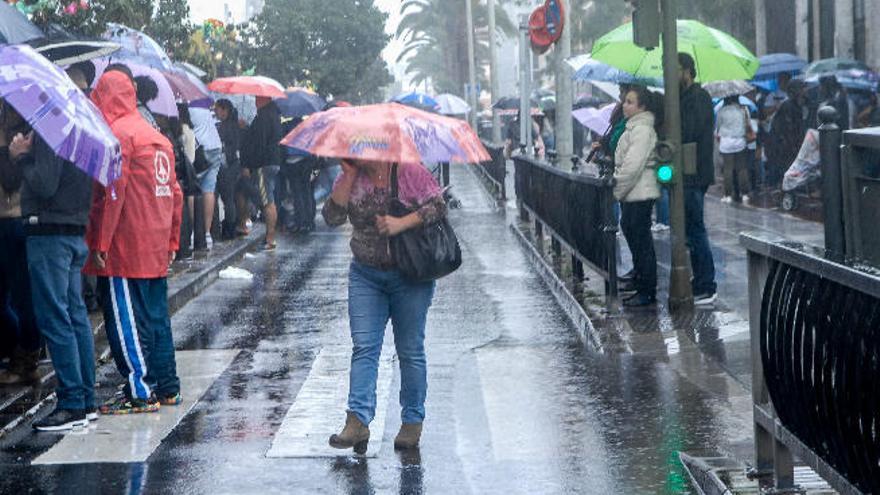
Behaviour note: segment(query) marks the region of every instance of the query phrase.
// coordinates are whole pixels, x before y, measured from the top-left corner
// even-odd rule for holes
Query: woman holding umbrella
[[[353,351],[346,423],[342,431],[330,438],[329,443],[336,448],[353,448],[358,453],[365,453],[370,435],[369,426],[375,412],[377,371],[385,327],[389,318],[393,321],[394,338],[401,368],[401,428],[395,440],[395,449],[415,448],[419,443],[425,411],[424,404],[427,388],[427,376],[424,344],[427,313],[433,298],[435,282],[414,282],[406,279],[397,271],[389,249],[389,238],[410,229],[437,221],[446,215],[446,207],[440,187],[426,168],[418,164],[403,165],[397,169],[387,162],[342,160],[342,175],[337,180],[329,201],[325,203],[322,212],[327,225],[338,226],[350,220],[354,229],[351,246],[354,256],[349,275],[349,314]],[[407,203],[421,205],[415,212],[401,218],[389,216],[387,208],[392,177],[395,172],[397,176],[400,197]]]

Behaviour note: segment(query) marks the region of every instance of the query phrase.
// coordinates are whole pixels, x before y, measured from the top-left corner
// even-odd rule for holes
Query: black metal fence
[[[486,141],[482,141],[484,146],[490,154],[491,160],[480,164],[476,168],[477,172],[492,191],[496,198],[502,200],[507,199],[506,188],[506,180],[507,172],[506,159],[504,155],[504,148],[502,145],[492,144]]]
[[[514,158],[515,170],[515,191],[522,219],[535,221],[536,238],[543,238],[544,230],[548,230],[557,252],[564,246],[572,253],[575,276],[583,276],[577,268],[580,263],[585,263],[606,279],[606,296],[609,308],[613,310],[617,305],[617,223],[613,209],[613,174],[609,165],[603,166],[601,177],[594,177],[566,172],[526,156],[518,156]]]
[[[749,253],[750,322],[752,338],[753,392],[757,469],[759,475],[773,475],[777,489],[793,488],[793,454],[809,465],[842,494],[880,493],[880,276],[824,259],[824,252],[744,234],[741,238]]]

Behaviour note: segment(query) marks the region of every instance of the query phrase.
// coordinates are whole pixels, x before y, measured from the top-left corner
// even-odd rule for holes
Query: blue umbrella
[[[787,53],[773,53],[759,57],[760,66],[754,77],[756,79],[764,79],[769,77],[773,77],[781,73],[797,73],[807,66],[807,62],[799,57],[795,55]]]
[[[292,89],[286,91],[287,98],[275,100],[281,114],[285,117],[291,118],[302,117],[323,110],[328,103],[318,95],[310,91],[301,89]]]
[[[620,84],[638,84],[647,86],[662,87],[664,81],[653,78],[641,78],[619,69],[599,61],[592,59],[591,55],[587,54],[568,59],[567,63],[572,67],[575,72],[572,77],[573,80],[584,82],[596,81]]]
[[[160,44],[144,33],[117,23],[107,23],[107,30],[103,33],[103,38],[119,44],[121,48],[114,56],[114,58],[134,58],[144,64],[167,71],[174,71],[174,65]]]
[[[410,92],[393,97],[392,101],[421,108],[433,109],[435,110],[439,108],[439,103],[432,97],[426,94],[418,92]]]
[[[14,44],[23,43],[39,39],[44,37],[44,33],[35,25],[28,20],[27,17],[11,5],[6,2],[0,2],[0,43],[5,44]]]
[[[758,110],[756,103],[744,96],[739,96],[738,101],[740,105],[744,106],[749,108],[750,112],[756,113]],[[724,103],[724,99],[720,98],[716,98],[712,100],[715,102],[714,111],[716,114],[723,107]]]

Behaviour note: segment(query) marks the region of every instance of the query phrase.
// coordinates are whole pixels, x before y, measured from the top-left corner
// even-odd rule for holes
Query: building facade
[[[777,52],[795,53],[809,61],[833,57],[849,58],[863,61],[873,68],[880,70],[880,25],[876,21],[880,16],[880,0],[755,0],[756,47],[758,55]]]

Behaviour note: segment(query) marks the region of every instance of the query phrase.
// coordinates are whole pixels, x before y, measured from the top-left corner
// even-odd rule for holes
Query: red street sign
[[[530,39],[533,49],[539,53],[543,53],[547,51],[552,44],[559,40],[564,28],[564,6],[561,0],[546,0],[544,4],[535,10],[530,17],[529,24]]]

